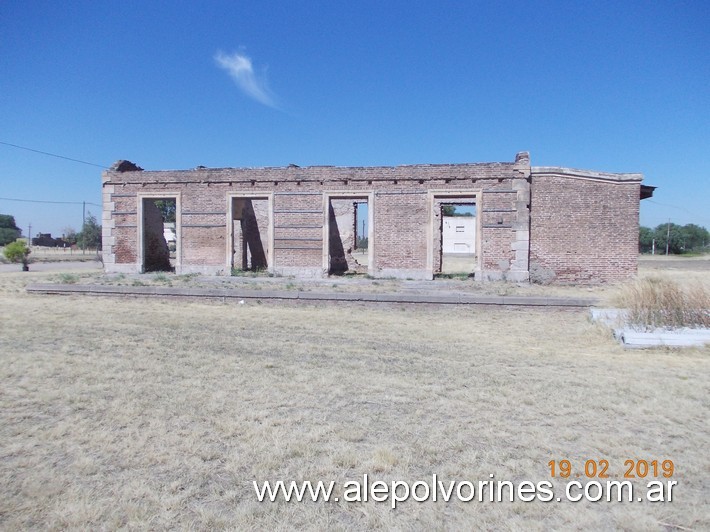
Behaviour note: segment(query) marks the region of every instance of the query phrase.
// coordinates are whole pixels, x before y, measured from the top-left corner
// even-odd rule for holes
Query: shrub
[[[710,327],[710,293],[704,286],[699,283],[692,287],[685,289],[676,283],[668,279],[654,277],[635,281],[623,289],[618,302],[622,307],[628,309],[628,320],[630,324],[644,328],[651,329],[655,328]]]
[[[12,263],[22,263],[24,271],[28,270],[29,260],[29,255],[31,251],[27,246],[25,242],[20,240],[17,240],[5,246],[4,253],[5,257]]]

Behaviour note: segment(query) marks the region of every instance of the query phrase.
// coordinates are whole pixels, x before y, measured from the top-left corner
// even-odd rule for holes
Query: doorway
[[[180,238],[180,233],[177,221],[178,215],[178,201],[176,196],[168,197],[142,197],[140,201],[141,212],[140,219],[140,254],[141,272],[175,272],[178,261],[178,254]]]
[[[257,272],[269,269],[272,262],[270,244],[271,224],[270,201],[268,197],[253,196],[255,197],[231,197],[231,250],[230,254],[232,271],[246,271]]]

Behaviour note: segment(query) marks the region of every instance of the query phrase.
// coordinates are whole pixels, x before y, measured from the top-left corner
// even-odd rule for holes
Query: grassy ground
[[[474,308],[242,305],[151,300],[29,296],[21,289],[25,283],[58,278],[52,274],[0,274],[0,486],[0,529],[118,528],[361,529],[381,528],[535,530],[581,528],[655,530],[709,529],[709,458],[710,349],[623,351],[603,329],[590,324],[584,312]],[[625,459],[674,460],[678,485],[672,503],[406,502],[393,511],[386,503],[257,503],[252,480],[360,480],[365,472],[374,480],[427,480],[433,472],[446,481],[457,480],[550,480],[549,460],[569,459],[577,466],[587,459],[608,459],[613,478],[620,476]]]

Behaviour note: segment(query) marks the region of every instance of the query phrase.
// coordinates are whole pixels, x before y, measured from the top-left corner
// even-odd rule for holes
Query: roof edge
[[[534,166],[531,169],[531,175],[552,175],[560,177],[620,183],[631,182],[639,182],[643,181],[643,174],[639,173],[616,173],[560,167]]]

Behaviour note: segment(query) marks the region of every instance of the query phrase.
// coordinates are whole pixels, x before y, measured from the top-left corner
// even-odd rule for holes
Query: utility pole
[[[667,233],[666,252],[666,256],[668,256],[669,252],[669,247],[670,229],[670,219],[669,219],[667,227]]]
[[[28,248],[31,248],[32,243],[31,242],[31,226],[32,228],[31,222],[28,227]]]
[[[85,230],[85,210],[86,212],[85,206],[86,202],[84,200],[82,203],[83,208],[82,217],[82,230],[81,228],[82,236],[82,255],[86,254],[85,253],[85,237],[86,239]]]

